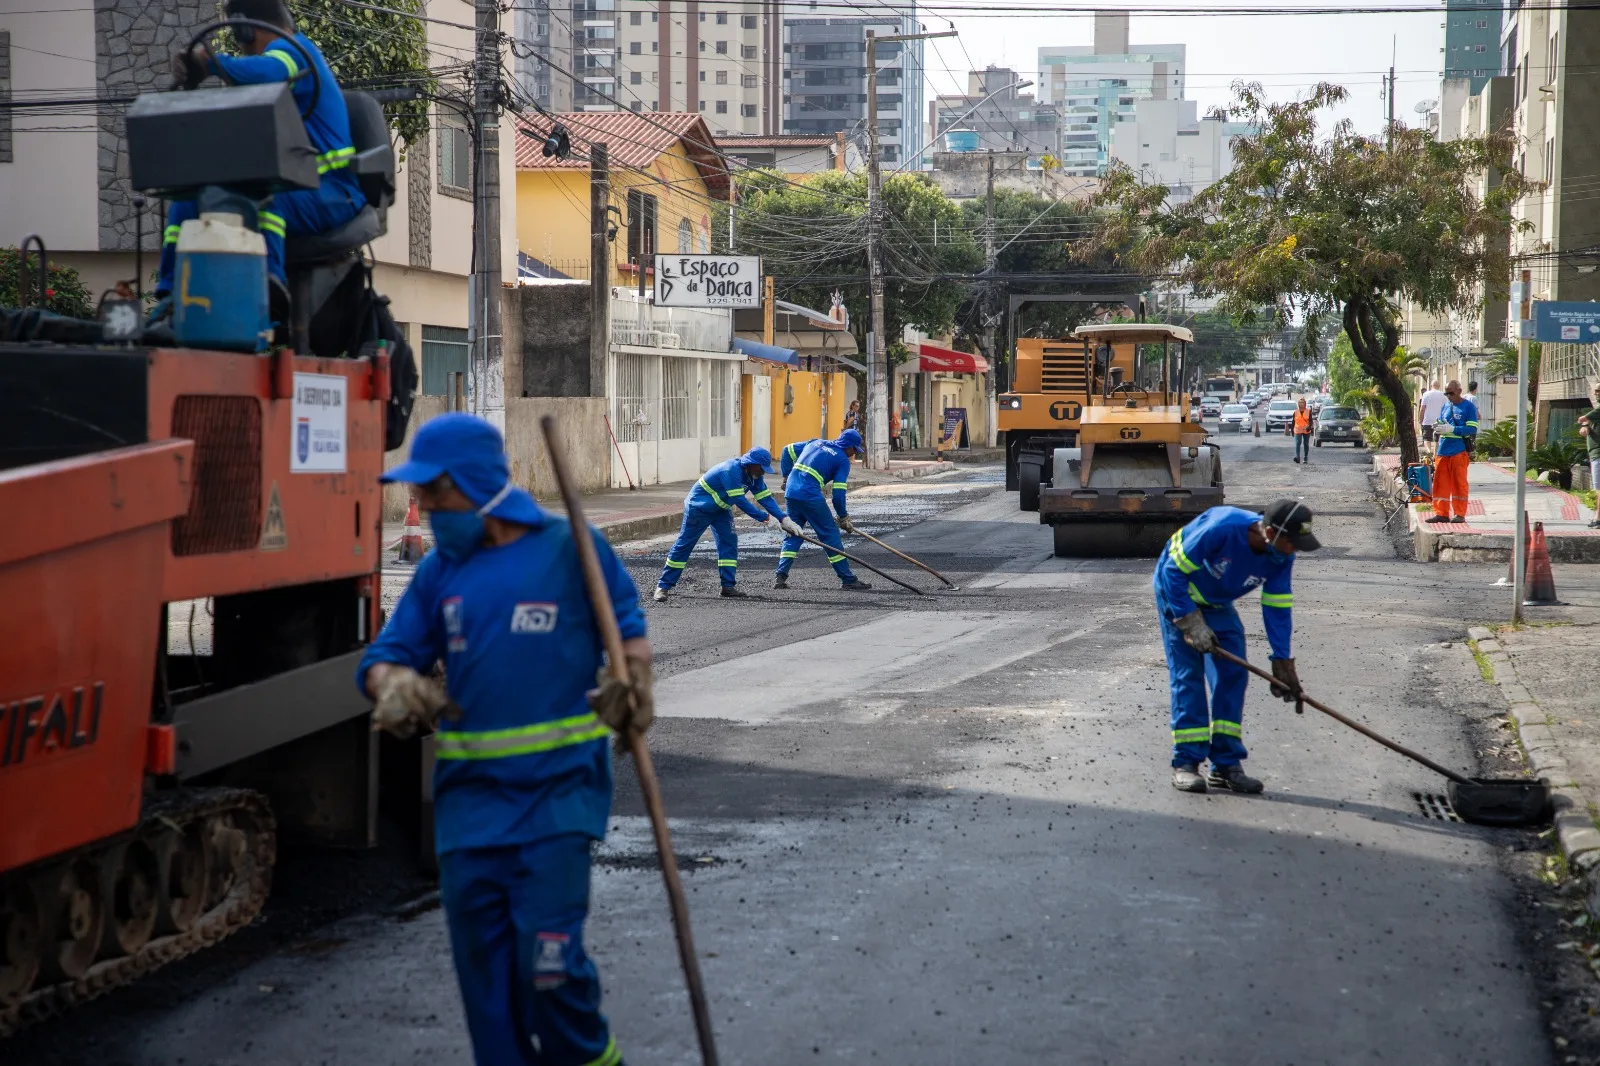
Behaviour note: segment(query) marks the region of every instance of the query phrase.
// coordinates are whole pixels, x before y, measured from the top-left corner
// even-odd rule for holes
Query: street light
[[[1026,79],[1020,79],[1010,84],[1000,87],[979,100],[977,104],[961,115],[951,121],[946,132],[976,112],[990,99],[999,94],[1010,90],[1027,88],[1033,85],[1033,81]],[[930,141],[905,161],[897,168],[896,173],[907,168],[924,152],[935,142]]]

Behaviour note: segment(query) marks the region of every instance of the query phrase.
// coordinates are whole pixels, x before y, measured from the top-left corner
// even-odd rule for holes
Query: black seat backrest
[[[348,114],[352,140],[357,155],[351,164],[366,198],[382,215],[394,202],[396,190],[396,162],[390,139],[390,127],[381,105],[367,93],[344,89],[343,94]]]

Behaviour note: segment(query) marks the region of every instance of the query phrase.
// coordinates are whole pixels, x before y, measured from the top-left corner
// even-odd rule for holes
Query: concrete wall
[[[510,306],[507,319],[515,318],[521,326],[520,375],[513,377],[508,364],[508,393],[515,396],[584,397],[603,392],[603,382],[594,383],[590,355],[592,293],[587,282],[521,285],[508,293]]]

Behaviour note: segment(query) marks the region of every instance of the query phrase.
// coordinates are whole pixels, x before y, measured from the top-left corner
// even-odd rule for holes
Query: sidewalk
[[[1515,535],[1514,499],[1516,474],[1512,465],[1503,461],[1471,462],[1468,475],[1469,499],[1467,522],[1433,526],[1423,521],[1433,515],[1430,504],[1409,504],[1408,519],[1418,561],[1506,563],[1510,559]],[[1586,527],[1596,514],[1571,494],[1544,483],[1528,481],[1525,496],[1530,523],[1543,522],[1553,562],[1600,562],[1600,531]],[[1374,470],[1393,492],[1404,489],[1398,454],[1381,454],[1373,456]]]
[[[583,506],[587,519],[614,544],[668,533],[678,529],[683,513],[683,502],[694,482],[684,481],[635,489],[611,489],[583,496]],[[894,459],[888,471],[871,471],[858,463],[852,467],[850,485],[857,487],[894,483],[899,480],[918,478],[953,470],[952,463],[915,459]],[[384,554],[389,563],[404,532],[403,523],[385,523],[383,535]],[[781,479],[773,474],[767,482],[778,497],[782,497]],[[560,501],[541,501],[541,505],[559,513],[565,513]],[[432,546],[424,521],[424,541]]]

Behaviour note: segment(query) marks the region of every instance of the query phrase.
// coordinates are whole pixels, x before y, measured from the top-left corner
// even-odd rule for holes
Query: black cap
[[[1305,503],[1293,499],[1283,498],[1272,503],[1262,515],[1265,525],[1278,530],[1299,550],[1314,551],[1322,546],[1312,531],[1313,512]]]

